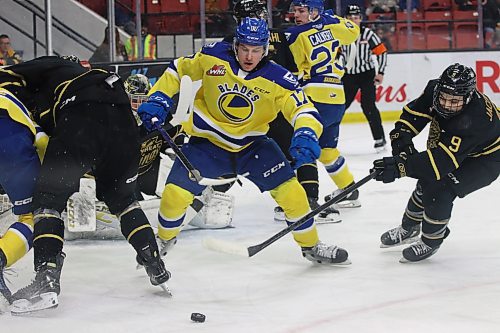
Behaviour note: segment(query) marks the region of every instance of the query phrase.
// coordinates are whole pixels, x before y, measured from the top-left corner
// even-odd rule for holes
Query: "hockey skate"
[[[338,202],[333,204],[332,206],[337,209],[350,208],[356,208],[361,207],[361,204],[359,200],[359,192],[357,189],[353,191],[343,199]],[[324,197],[325,202],[329,201],[332,198],[339,194],[344,190],[340,189],[334,191],[332,194],[331,194]]]
[[[335,245],[329,246],[319,241],[315,246],[311,247],[302,247],[302,253],[303,257],[312,262],[321,264],[340,265],[346,265],[351,264],[348,258],[348,252],[345,250]]]
[[[420,223],[411,227],[408,231],[401,226],[391,229],[381,235],[381,243],[380,247],[383,248],[391,247],[414,242],[420,233]]]
[[[169,295],[167,296],[172,296],[172,294],[166,283],[171,277],[171,273],[165,269],[165,265],[157,249],[152,249],[150,245],[147,245],[146,247],[140,250],[136,258],[139,264],[143,266],[146,272],[150,279],[151,284],[154,286],[159,286]]]
[[[5,268],[7,264],[7,260],[2,250],[0,250],[0,314],[6,310],[9,306],[11,302],[11,299],[12,295],[7,285],[6,284],[3,273]]]
[[[278,206],[274,208],[274,221],[277,222],[285,222],[286,220],[285,214],[283,209],[279,206]]]
[[[403,256],[400,260],[401,263],[412,262],[417,262],[425,259],[431,256],[436,253],[440,246],[432,247],[426,244],[422,240],[418,240],[418,241],[403,250],[402,253]]]
[[[60,292],[60,277],[65,255],[62,251],[57,256],[55,262],[45,262],[36,268],[36,275],[34,281],[29,285],[19,290],[12,295],[12,300],[11,313],[14,315],[18,315],[27,314],[38,311],[58,307],[58,296]]]
[[[375,140],[374,147],[377,153],[380,153],[386,150],[386,142],[385,138],[381,138],[383,139],[379,139]]]
[[[340,212],[336,209],[334,207],[330,206],[325,209],[318,214],[315,218],[316,223],[319,224],[338,223],[342,221],[340,217]],[[312,198],[308,198],[309,203],[311,210],[313,210],[320,206],[319,205],[316,199]]]

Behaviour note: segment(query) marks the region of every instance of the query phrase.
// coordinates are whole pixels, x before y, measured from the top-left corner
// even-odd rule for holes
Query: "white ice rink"
[[[13,317],[9,314],[0,315],[1,332],[11,333],[72,332],[257,332],[301,333],[306,332],[455,332],[500,332],[500,219],[495,206],[498,202],[500,186],[499,182],[456,202],[450,225],[451,233],[437,253],[426,261],[410,264],[399,264],[401,248],[379,249],[379,237],[384,231],[398,225],[415,181],[411,179],[403,179],[389,185],[373,181],[361,188],[362,208],[342,211],[342,223],[318,226],[321,239],[327,243],[335,243],[349,250],[352,265],[340,268],[316,266],[305,260],[289,234],[251,259],[213,252],[203,248],[200,241],[207,236],[240,241],[249,245],[259,243],[280,230],[284,225],[273,222],[273,202],[268,193],[261,194],[254,185],[244,181],[244,187],[235,186],[230,192],[236,196],[234,223],[236,228],[228,230],[198,230],[181,232],[178,243],[166,260],[167,268],[173,273],[169,285],[175,296],[170,299],[163,296],[160,289],[151,286],[145,272],[135,269],[134,250],[124,241],[75,241],[65,243],[67,256],[62,273],[62,289],[59,308],[27,317]],[[373,160],[380,156],[374,153],[368,125],[342,125],[340,147],[357,179],[366,176]],[[14,266],[16,276],[7,276],[18,286],[29,279],[32,260],[31,254]],[[323,169],[320,174],[322,196],[335,189]],[[192,323],[190,317],[191,312],[200,312],[206,315],[206,323]],[[393,127],[390,123],[385,125],[387,133]]]

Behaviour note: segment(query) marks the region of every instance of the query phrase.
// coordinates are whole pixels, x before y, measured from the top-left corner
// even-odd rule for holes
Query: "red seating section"
[[[474,10],[460,10],[454,0],[420,0],[421,6],[421,12],[410,12],[412,33],[409,42],[407,34],[409,29],[407,13],[403,12],[378,14],[369,14],[367,20],[373,22],[390,20],[394,30],[394,34],[384,36],[389,39],[394,50],[404,51],[411,50],[442,50],[456,48],[479,48],[478,21],[478,13]],[[141,5],[142,12],[148,14],[145,22],[153,34],[179,34],[199,32],[199,20],[200,2],[187,0],[182,2],[178,0],[142,0]],[[92,10],[104,16],[107,14],[107,5],[105,1],[99,0],[78,0]],[[221,0],[213,1],[207,0],[207,11],[216,6],[222,13],[228,10],[230,0]],[[120,4],[135,10],[135,0],[120,0]],[[277,6],[278,0],[272,0],[273,6]],[[471,0],[473,6],[477,6],[477,0]],[[210,22],[210,13],[207,13],[207,22]]]

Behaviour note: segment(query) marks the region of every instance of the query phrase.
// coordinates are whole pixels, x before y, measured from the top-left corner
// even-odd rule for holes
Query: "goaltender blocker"
[[[204,177],[216,178],[225,174],[235,174],[244,175],[258,186],[261,191],[270,191],[271,195],[284,210],[288,224],[297,221],[310,210],[305,191],[298,182],[288,161],[275,142],[266,136],[270,124],[280,110],[294,126],[295,130],[291,146],[291,154],[298,164],[311,163],[319,156],[320,150],[317,139],[322,130],[318,112],[309,101],[293,75],[281,66],[266,60],[269,43],[269,31],[266,21],[255,18],[245,18],[238,27],[233,44],[221,42],[208,45],[194,55],[175,59],[152,89],[148,101],[139,107],[138,114],[148,128],[153,129],[152,119],[157,117],[163,122],[170,111],[171,97],[179,91],[181,76],[188,75],[193,81],[202,79],[202,85],[195,98],[194,111],[183,127],[191,137],[188,143],[181,150]],[[163,193],[159,214],[159,236],[162,241],[162,247],[169,247],[174,244],[181,227],[187,207],[205,187],[191,180],[180,162],[176,159]],[[348,252],[336,246],[329,246],[319,241],[314,221],[310,220],[292,232],[293,236],[307,259],[324,263],[348,263]]]

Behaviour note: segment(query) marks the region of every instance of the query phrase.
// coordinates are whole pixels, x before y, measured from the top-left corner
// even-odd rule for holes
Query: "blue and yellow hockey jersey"
[[[344,73],[344,68],[335,60],[340,46],[350,44],[356,40],[360,32],[360,28],[355,24],[349,20],[336,16],[322,14],[317,20],[301,25],[289,28],[285,33],[298,70],[296,74],[300,81],[306,93],[313,101],[322,103],[333,104],[341,104],[345,103],[345,97],[341,78]]]
[[[42,160],[48,143],[48,137],[36,123],[32,120],[29,112],[16,96],[7,90],[0,87],[0,112],[4,112],[13,120],[27,127],[33,135],[33,143],[37,150],[40,160]]]
[[[303,91],[294,75],[276,63],[263,60],[254,71],[249,73],[242,71],[235,57],[231,44],[223,42],[206,45],[201,51],[191,56],[179,58],[173,61],[148,94],[161,91],[169,96],[177,94],[180,88],[180,78],[185,75],[189,76],[193,81],[202,80],[202,84],[195,97],[194,110],[189,119],[183,125],[184,129],[189,135],[206,138],[214,144],[229,151],[240,151],[252,143],[256,139],[265,135],[269,128],[269,124],[281,111],[294,128],[311,127],[319,137],[322,131],[318,113]]]

